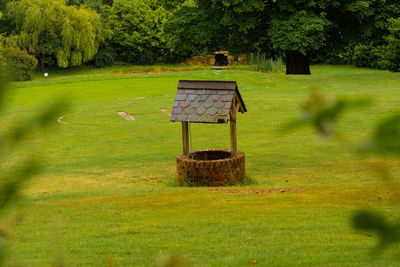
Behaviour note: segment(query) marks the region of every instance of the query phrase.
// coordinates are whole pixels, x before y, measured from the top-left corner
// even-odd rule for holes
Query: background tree
[[[83,63],[92,60],[96,54],[100,45],[105,39],[109,32],[103,28],[99,14],[92,10],[83,6],[79,8],[72,6],[67,6],[65,0],[22,0],[8,3],[7,8],[7,16],[11,18],[16,26],[15,31],[22,39],[21,46],[26,48],[37,57],[42,68],[58,66],[64,68],[81,65]]]
[[[303,10],[297,11],[293,14],[289,15],[284,12],[277,13],[271,21],[268,30],[268,36],[273,48],[279,51],[286,53],[286,74],[311,74],[310,72],[308,56],[309,52],[316,50],[322,47],[327,37],[326,33],[330,23],[325,17],[323,13],[318,15],[311,11],[307,11]]]
[[[0,79],[7,77],[14,80],[23,81],[32,79],[36,69],[38,62],[34,56],[29,54],[26,50],[19,48],[17,44],[20,38],[16,36],[10,36],[6,38],[4,34],[0,34]]]
[[[96,11],[100,14],[104,14],[104,10],[107,4],[107,2],[102,0],[68,0],[67,3],[67,5],[71,5],[79,7],[82,5],[85,5],[91,9]]]
[[[3,33],[9,33],[14,29],[15,25],[13,25],[12,20],[6,16],[5,17],[7,3],[11,1],[12,0],[0,0],[0,14],[2,14],[0,17],[0,34]]]
[[[163,33],[164,24],[170,16],[170,12],[165,9],[158,0],[114,0],[112,7],[107,11],[106,18],[107,27],[113,30],[114,34],[110,44],[115,50],[119,60],[140,64],[151,64],[162,61],[164,56],[169,56],[166,55],[168,51]]]
[[[190,56],[195,54],[208,53],[218,50],[229,50],[234,53],[245,52],[261,51],[265,45],[265,17],[269,16],[265,12],[269,1],[263,0],[253,0],[249,1],[241,0],[228,0],[224,1],[214,0],[208,1],[186,1],[176,8],[173,15],[166,25],[166,31],[171,49],[182,56]]]
[[[385,43],[384,36],[388,34],[388,19],[400,17],[400,2],[393,0],[350,0],[346,1],[332,0],[313,0],[309,1],[301,0],[292,1],[286,0],[275,1],[259,0],[246,1],[238,0],[212,0],[206,1],[193,0],[189,1],[179,1],[173,15],[166,25],[167,35],[171,49],[186,57],[195,54],[209,53],[219,49],[226,49],[232,51],[264,53],[271,57],[287,54],[287,73],[309,73],[308,58],[313,62],[321,63],[348,64],[354,62],[354,54],[362,52],[363,58],[370,58],[370,67],[379,67],[376,48]]]
[[[389,34],[386,36],[384,38],[388,45],[381,47],[381,57],[382,63],[388,70],[399,72],[400,70],[400,18],[396,19],[390,19],[389,21],[390,25],[388,26]]]
[[[330,27],[328,34],[328,39],[325,46],[321,49],[312,54],[313,61],[318,63],[341,64],[358,63],[354,53],[369,58],[368,65],[362,65],[365,67],[378,67],[376,56],[370,53],[375,49],[385,43],[383,37],[388,34],[389,18],[400,18],[400,3],[395,0],[354,0],[345,2],[335,1],[325,10],[327,19],[332,22],[332,27]]]
[[[354,63],[358,66],[389,69],[397,59],[395,54],[390,54],[386,48],[389,42],[386,36],[394,35],[388,31],[393,19],[400,19],[400,3],[396,0],[242,0],[60,0],[0,0],[0,12],[4,13],[0,20],[0,34],[4,32],[7,38],[16,35],[23,37],[19,46],[38,57],[40,67],[62,67],[77,66],[89,61],[99,67],[111,65],[116,60],[140,64],[150,64],[160,62],[180,62],[193,55],[207,54],[217,50],[229,50],[231,54],[248,53],[264,54],[270,58],[286,56],[287,73],[309,73],[308,61],[315,63],[344,64]],[[115,30],[113,38],[106,43],[105,38],[111,36],[109,28]],[[390,55],[394,59],[389,65]]]

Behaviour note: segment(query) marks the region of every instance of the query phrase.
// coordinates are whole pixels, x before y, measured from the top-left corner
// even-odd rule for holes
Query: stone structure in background
[[[216,62],[216,58],[220,56],[217,55],[226,55],[227,61],[227,65],[236,64],[247,64],[247,58],[246,54],[238,54],[234,56],[230,55],[228,51],[221,51],[217,52],[214,52],[213,55],[210,54],[198,56],[193,56],[185,61],[185,64],[190,65],[214,65],[213,68],[216,69],[225,69],[228,67],[217,65],[222,63]]]

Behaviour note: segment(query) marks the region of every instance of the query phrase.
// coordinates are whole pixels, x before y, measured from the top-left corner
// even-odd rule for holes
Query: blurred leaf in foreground
[[[160,254],[157,260],[157,265],[155,266],[162,267],[187,267],[191,265],[188,262],[182,255],[178,254],[167,254],[169,255]]]
[[[332,99],[320,93],[318,89],[313,87],[308,98],[302,106],[301,114],[300,118],[295,119],[285,124],[282,130],[284,133],[304,126],[311,125],[320,136],[331,136],[336,134],[336,124],[338,119],[345,109],[349,109],[354,108],[367,106],[371,104],[371,100],[367,99],[350,100],[344,99]]]
[[[8,129],[3,127],[3,128],[0,134],[0,158],[5,157],[1,160],[7,160],[7,157],[12,153],[14,148],[24,145],[23,141],[29,141],[29,137],[38,132],[42,132],[50,126],[55,124],[56,120],[67,107],[68,106],[65,101],[59,101],[53,104],[52,104],[32,118],[16,125],[10,126]],[[25,182],[40,172],[41,168],[37,160],[31,159],[22,164],[18,162],[11,167],[3,167],[8,165],[2,165],[0,168],[0,219],[3,215],[4,209],[11,204],[18,200],[19,193],[25,184]],[[8,236],[4,229],[0,229],[0,267],[4,264],[3,260],[5,247]],[[5,84],[4,77],[0,77],[0,110],[2,109],[3,97],[5,94]]]
[[[376,128],[372,137],[366,143],[361,149],[362,152],[366,152],[384,154],[393,154],[399,156],[400,154],[400,114],[395,114],[390,116],[379,123]]]
[[[0,189],[0,211],[5,208],[7,204],[13,201],[15,197],[17,197],[20,190],[25,182],[30,178],[38,173],[40,169],[39,164],[33,160],[29,160],[24,166],[18,166],[19,171],[8,176],[2,177],[2,183]]]
[[[379,240],[378,248],[383,248],[389,245],[400,241],[400,224],[391,224],[387,222],[385,218],[381,215],[367,210],[361,210],[356,213],[353,218],[353,224],[355,228],[360,230],[372,232],[378,236]]]
[[[285,132],[304,126],[312,126],[321,136],[331,136],[336,134],[335,128],[337,121],[340,116],[346,109],[362,107],[370,105],[371,101],[367,99],[352,100],[340,99],[330,99],[323,95],[314,87],[309,97],[302,106],[302,110],[300,118],[291,121],[286,124],[282,130]],[[362,152],[373,153],[383,155],[389,154],[391,155],[400,156],[400,113],[390,116],[378,124],[372,136],[360,150]],[[352,219],[353,226],[357,229],[374,233],[378,236],[379,240],[377,248],[384,248],[392,244],[400,242],[400,222],[392,223],[388,222],[385,217],[375,212],[366,210],[361,210],[356,213]],[[399,195],[400,186],[396,180],[391,174],[388,166],[380,162],[369,166],[368,170],[374,170],[388,184],[390,189],[399,200]]]

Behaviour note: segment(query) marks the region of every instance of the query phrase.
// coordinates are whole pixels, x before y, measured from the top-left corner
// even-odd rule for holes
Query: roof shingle
[[[199,122],[206,123],[226,123],[228,120],[229,113],[235,93],[240,94],[238,93],[236,82],[216,81],[179,81],[178,88],[170,120],[173,121]],[[246,110],[240,96],[239,96],[244,112]]]

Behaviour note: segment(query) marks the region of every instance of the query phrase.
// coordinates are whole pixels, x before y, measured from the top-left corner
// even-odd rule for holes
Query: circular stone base
[[[178,183],[182,186],[215,186],[234,185],[245,179],[245,153],[238,151],[236,157],[231,157],[231,153],[230,150],[200,150],[198,151],[193,151],[187,156],[180,154],[176,157],[177,161]]]

